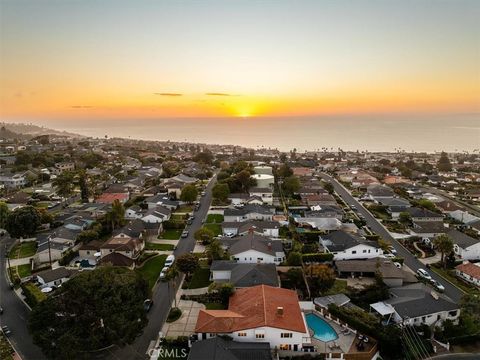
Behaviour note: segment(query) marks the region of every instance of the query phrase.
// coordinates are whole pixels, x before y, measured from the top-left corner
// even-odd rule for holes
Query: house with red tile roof
[[[195,329],[200,341],[219,335],[227,335],[240,342],[256,342],[269,343],[271,348],[276,348],[283,350],[301,351],[304,346],[311,346],[311,340],[304,315],[301,310],[296,292],[291,290],[263,285],[256,286],[237,290],[230,298],[228,310],[200,310]]]
[[[478,287],[480,287],[480,263],[473,263],[467,261],[457,266],[456,266],[455,270],[457,277]]]
[[[108,193],[106,192],[102,194],[94,201],[97,203],[108,204],[112,204],[115,200],[119,200],[119,202],[123,204],[129,200],[129,193]]]

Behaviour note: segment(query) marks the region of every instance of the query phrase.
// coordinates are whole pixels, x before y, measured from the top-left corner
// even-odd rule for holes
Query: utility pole
[[[51,252],[51,248],[50,244],[51,236],[56,234],[54,232],[52,235],[48,236],[47,241],[48,239],[48,244],[49,258],[50,268],[52,268],[52,263]]]
[[[10,282],[12,282],[12,271],[10,263],[10,258],[8,253],[7,252],[7,246],[5,243],[5,255],[7,259],[8,264],[9,276]]]

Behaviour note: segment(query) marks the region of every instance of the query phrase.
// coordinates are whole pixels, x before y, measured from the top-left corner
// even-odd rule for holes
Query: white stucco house
[[[326,235],[320,235],[320,244],[323,248],[325,252],[334,254],[334,260],[342,260],[365,259],[380,257],[383,255],[383,250],[379,247],[377,242],[367,240],[359,236],[338,230]]]
[[[251,287],[237,290],[230,298],[228,310],[200,310],[195,329],[199,340],[205,340],[220,335],[229,335],[234,341],[243,342],[270,343],[270,348],[276,348],[280,350],[301,351],[304,346],[311,346],[311,339],[303,312],[301,311],[297,295],[295,291],[263,285]]]

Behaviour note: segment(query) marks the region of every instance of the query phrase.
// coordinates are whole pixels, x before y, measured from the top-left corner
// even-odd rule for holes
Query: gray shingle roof
[[[195,342],[192,346],[187,360],[271,360],[272,358],[269,343],[233,342],[235,341],[225,340],[219,337],[209,339]]]
[[[447,234],[453,241],[453,242],[459,246],[464,249],[480,242],[480,240],[469,236],[457,230],[453,229],[449,231],[448,230]]]

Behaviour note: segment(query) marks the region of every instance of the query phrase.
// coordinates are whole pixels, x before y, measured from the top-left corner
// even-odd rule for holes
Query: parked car
[[[391,258],[389,259],[395,258],[395,255],[390,253],[388,253],[384,254],[385,259],[386,258]]]
[[[145,312],[148,312],[151,308],[153,304],[153,300],[149,299],[146,299],[144,302],[144,308]]]
[[[9,328],[7,327],[9,326],[2,326],[2,330],[5,336],[10,336],[11,334],[11,332]]]
[[[433,279],[431,281],[432,284],[435,288],[437,290],[440,292],[444,292],[445,291],[445,287],[440,283],[437,281]]]
[[[168,268],[171,267],[175,260],[175,256],[172,254],[173,255],[168,255],[168,256],[165,261],[164,266]]]
[[[234,233],[230,232],[229,232],[224,235],[227,237],[232,238],[236,235]]]
[[[184,238],[188,237],[189,233],[189,232],[188,230],[184,230],[181,235],[182,238]]]
[[[393,262],[393,263],[396,267],[400,269],[401,267],[402,269],[402,264],[398,262]]]
[[[206,195],[206,192],[204,191],[202,191],[201,194],[202,197]]]
[[[4,311],[2,307],[0,307],[0,314],[3,314]]]
[[[388,247],[389,252],[393,254],[397,254],[397,250],[392,246],[391,245],[389,246]]]
[[[161,271],[159,277],[160,279],[164,279],[165,278],[168,271],[169,267],[165,266]]]
[[[193,223],[192,219],[188,219],[186,223],[188,224],[186,225],[191,225]]]
[[[419,277],[429,281],[432,279],[429,273],[425,270],[421,268],[417,270],[417,274]]]

